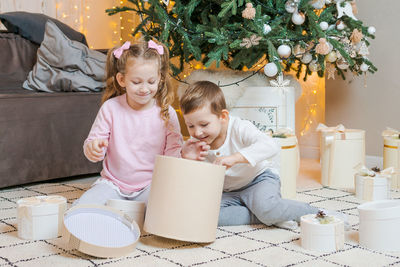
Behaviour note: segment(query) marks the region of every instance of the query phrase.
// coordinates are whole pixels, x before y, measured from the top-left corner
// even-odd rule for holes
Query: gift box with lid
[[[371,201],[389,199],[391,198],[391,194],[390,190],[391,186],[391,177],[394,173],[394,168],[392,167],[386,169],[382,171],[378,168],[374,168],[370,170],[364,165],[361,164],[356,167],[355,182],[355,196],[359,199],[366,201]]]
[[[400,132],[394,129],[388,128],[387,130],[383,131],[382,136],[384,137],[383,160],[383,168],[385,169],[393,166],[396,170],[396,175],[395,173],[392,177],[391,189],[396,189],[400,188],[400,174],[398,171],[400,167]]]
[[[300,158],[297,138],[290,129],[286,128],[284,129],[280,129],[271,136],[277,141],[281,148],[280,161],[280,169],[281,191],[282,198],[295,199],[296,197],[296,183],[297,177],[299,170],[299,166]]]
[[[51,239],[56,238],[61,235],[62,227],[62,218],[67,206],[66,198],[56,195],[50,196],[40,196],[24,198],[17,201],[17,212],[18,234],[19,237],[25,239],[37,240],[44,239]]]
[[[328,127],[322,124],[317,127],[317,130],[321,131],[320,153],[321,167],[321,181],[322,185],[338,188],[347,189],[354,189],[354,176],[357,171],[353,168],[359,164],[365,164],[365,131],[357,129],[346,129],[342,124],[335,127]]]
[[[302,216],[300,220],[301,232],[301,245],[304,249],[317,251],[324,252],[329,252],[338,250],[343,249],[344,245],[344,222],[340,219],[333,216],[327,216],[322,211],[317,214],[310,214]]]

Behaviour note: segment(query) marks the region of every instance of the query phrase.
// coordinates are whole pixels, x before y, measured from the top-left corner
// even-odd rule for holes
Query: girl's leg
[[[125,198],[119,195],[115,189],[108,185],[103,183],[99,183],[94,185],[83,194],[79,199],[75,200],[72,206],[74,206],[78,204],[92,204],[105,205],[108,199],[125,199]]]
[[[319,208],[312,207],[307,203],[291,200],[281,198],[280,191],[280,182],[279,177],[270,171],[266,171],[257,177],[252,183],[252,184],[245,189],[241,191],[240,195],[241,199],[251,212],[263,223],[267,225],[273,225],[281,222],[290,221],[299,221],[301,216],[312,213],[317,213]]]

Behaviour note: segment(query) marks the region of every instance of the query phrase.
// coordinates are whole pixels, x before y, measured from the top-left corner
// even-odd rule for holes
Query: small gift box
[[[382,136],[384,137],[383,162],[383,168],[385,169],[390,167],[394,167],[397,170],[400,168],[400,132],[393,129],[389,128],[382,132]],[[398,172],[392,176],[392,180],[391,187],[392,189],[396,189],[400,188],[400,173]]]
[[[330,252],[338,250],[343,249],[344,245],[344,222],[340,219],[333,216],[329,216],[325,215],[321,210],[317,215],[313,214],[303,215],[300,222],[301,230],[301,246],[305,249],[323,252]]]
[[[107,201],[107,206],[109,206],[119,210],[125,213],[129,218],[137,223],[141,231],[143,229],[145,210],[145,202],[141,201],[126,200],[116,199],[110,199],[108,200]]]
[[[281,148],[280,163],[280,169],[281,191],[282,198],[295,199],[296,197],[296,183],[297,177],[299,170],[300,157],[299,152],[298,141],[292,130],[288,128],[281,128],[276,132],[271,134],[273,138],[277,141]]]
[[[66,198],[56,195],[51,196],[40,196],[24,198],[17,201],[17,212],[18,232],[18,236],[23,239],[28,239],[35,240],[56,238],[61,235],[62,227],[62,218],[67,206]]]
[[[321,161],[321,179],[322,185],[327,186],[346,189],[352,189],[354,186],[354,178],[355,172],[354,167],[361,163],[361,164],[365,164],[365,131],[356,129],[346,129],[342,124],[335,127],[328,127],[322,124],[317,127],[317,131],[321,131],[320,153]]]
[[[392,167],[386,169],[381,172],[378,167],[371,170],[361,164],[355,168],[357,172],[355,175],[355,194],[357,198],[362,200],[369,201],[382,200],[386,199],[390,199],[390,191],[391,177],[394,173],[394,168]]]
[[[400,251],[400,200],[380,200],[378,201],[368,202],[358,206],[359,216],[359,239],[360,245],[364,246],[373,250],[386,251]]]

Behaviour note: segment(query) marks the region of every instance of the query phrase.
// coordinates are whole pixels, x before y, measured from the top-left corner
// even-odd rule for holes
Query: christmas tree
[[[214,61],[219,68],[221,62],[227,67],[234,70],[253,69],[262,63],[266,75],[272,77],[279,73],[293,69],[297,70],[297,78],[304,73],[304,79],[313,72],[317,72],[322,78],[326,71],[331,78],[336,72],[345,80],[344,72],[350,71],[356,76],[368,71],[374,73],[377,69],[368,58],[368,38],[374,38],[375,28],[366,26],[356,18],[356,6],[354,0],[185,0],[150,0],[146,1],[136,0],[129,0],[129,5],[121,5],[105,11],[110,15],[127,11],[135,12],[142,20],[132,33],[135,37],[139,33],[147,38],[155,38],[167,45],[170,50],[171,58],[178,58],[178,64],[171,66],[174,76],[183,71],[185,64],[194,60],[200,61],[208,68]]]

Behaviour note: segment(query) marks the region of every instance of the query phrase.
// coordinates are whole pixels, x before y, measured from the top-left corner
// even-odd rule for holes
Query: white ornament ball
[[[348,68],[349,67],[349,63],[343,58],[339,58],[336,62],[337,67],[340,69],[344,70]]]
[[[366,63],[362,63],[360,66],[360,70],[364,72],[368,71],[369,67]]]
[[[321,9],[323,8],[325,4],[325,0],[314,0],[312,4],[310,5],[314,8],[317,9]]]
[[[319,24],[322,30],[324,30],[324,31],[328,29],[329,25],[327,22],[324,21]]]
[[[302,63],[307,64],[311,62],[312,60],[312,55],[310,53],[306,53],[302,56],[301,61]]]
[[[272,29],[271,29],[270,25],[266,24],[264,24],[263,27],[263,32],[264,34],[268,34]]]
[[[292,0],[288,0],[285,4],[285,10],[289,13],[294,13],[297,9],[297,4]]]
[[[317,61],[315,60],[313,60],[309,65],[309,69],[313,72],[317,72],[320,68],[320,67]]]
[[[333,1],[330,0],[325,0],[325,4],[329,4]]]
[[[280,45],[277,50],[278,53],[281,58],[288,58],[291,54],[291,50],[290,46],[283,44],[284,45]]]
[[[331,51],[326,57],[326,59],[327,61],[332,63],[336,61],[337,60],[337,56],[335,51]]]
[[[372,26],[368,27],[368,33],[372,35],[375,34],[376,30],[376,28]]]
[[[275,63],[269,63],[265,65],[264,70],[265,75],[269,77],[272,77],[276,75],[278,71],[278,69]]]
[[[292,21],[295,25],[300,25],[304,23],[305,19],[305,15],[302,13],[295,12],[295,14],[294,12],[291,19]]]
[[[345,24],[342,22],[340,22],[340,23],[336,25],[337,30],[343,30],[345,28]]]

